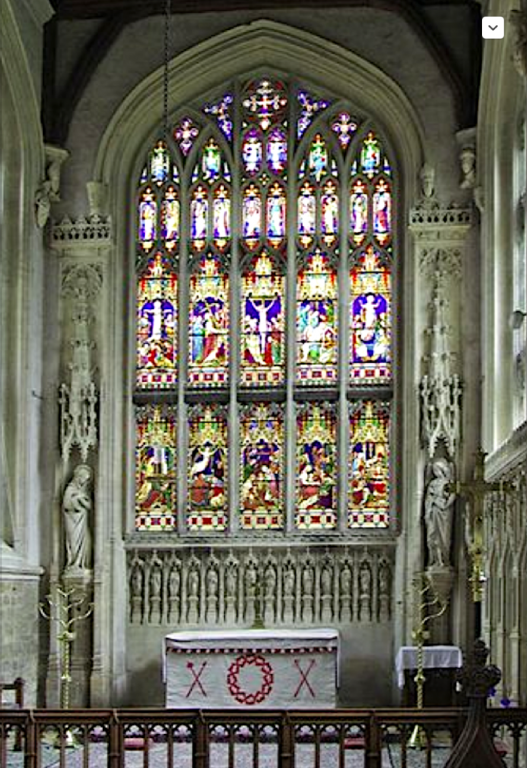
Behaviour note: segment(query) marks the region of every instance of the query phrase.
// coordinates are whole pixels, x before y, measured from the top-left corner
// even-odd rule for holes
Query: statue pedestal
[[[321,621],[324,623],[330,623],[332,620],[332,595],[323,595],[321,599],[321,603],[322,607],[321,612]]]
[[[439,600],[441,604],[448,603],[455,576],[454,569],[449,566],[429,566],[426,570],[426,578],[429,583],[433,593]]]

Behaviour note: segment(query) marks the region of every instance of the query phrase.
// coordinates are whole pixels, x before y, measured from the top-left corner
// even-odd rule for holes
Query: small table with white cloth
[[[457,646],[445,645],[423,646],[423,667],[425,671],[424,696],[425,706],[452,706],[457,704],[455,685],[455,671],[461,667],[463,662],[461,649]],[[414,677],[417,669],[418,648],[414,646],[402,646],[397,653],[395,664],[399,689],[403,689],[401,706],[416,706],[416,698]]]
[[[250,630],[177,632],[165,636],[164,653],[164,681],[166,685],[166,706],[170,708],[335,708],[338,679],[339,632],[333,629],[282,630],[266,629]]]

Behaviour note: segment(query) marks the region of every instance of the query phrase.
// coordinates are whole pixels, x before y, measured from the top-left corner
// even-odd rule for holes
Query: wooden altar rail
[[[74,764],[92,768],[213,768],[220,764],[227,767],[260,768],[261,749],[267,747],[266,764],[282,768],[301,768],[308,765],[318,768],[346,768],[360,765],[366,768],[381,768],[383,751],[386,764],[407,768],[409,752],[413,751],[411,765],[432,768],[432,752],[439,748],[443,765],[451,748],[438,746],[450,734],[452,745],[459,736],[466,718],[467,709],[403,709],[299,711],[257,710],[250,712],[235,710],[97,709],[0,711],[0,768],[41,768],[52,763],[60,768],[69,768],[71,756],[81,750],[81,759]],[[493,736],[499,735],[509,748],[507,766],[521,768],[527,758],[527,708],[505,710],[488,710],[488,725]],[[413,750],[409,743],[415,724],[421,725],[421,747]],[[275,750],[273,760],[269,762],[269,749]],[[19,735],[22,744],[20,753],[16,745]]]

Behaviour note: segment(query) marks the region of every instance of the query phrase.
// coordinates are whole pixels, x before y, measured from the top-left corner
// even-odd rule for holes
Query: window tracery
[[[339,531],[388,527],[393,514],[390,481],[390,405],[393,387],[393,308],[391,266],[393,257],[394,180],[384,141],[368,120],[334,98],[277,78],[265,77],[242,83],[181,115],[166,143],[158,140],[150,151],[138,184],[136,217],[137,289],[137,345],[135,387],[142,404],[136,408],[136,530],[223,533],[250,530]],[[350,418],[344,424],[336,401],[343,397],[350,401]],[[178,444],[177,425],[185,422],[184,446]],[[295,488],[294,500],[287,499],[287,484]]]

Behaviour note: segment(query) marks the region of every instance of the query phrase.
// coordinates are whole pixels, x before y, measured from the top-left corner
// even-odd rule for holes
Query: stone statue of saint
[[[91,537],[89,527],[89,519],[92,507],[91,491],[92,471],[88,465],[80,464],[75,469],[72,478],[66,488],[62,504],[64,523],[66,555],[65,570],[71,571],[89,569],[91,561]]]
[[[429,566],[444,567],[450,565],[450,554],[453,506],[455,495],[449,488],[454,479],[453,466],[449,461],[443,458],[438,458],[431,465],[432,476],[426,489],[424,514],[426,530],[427,543],[429,555]]]

